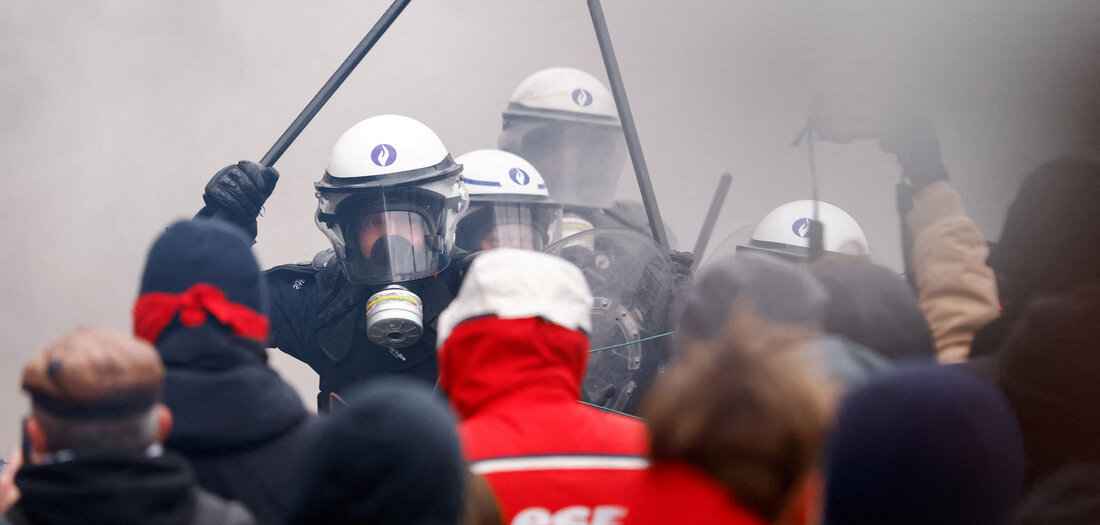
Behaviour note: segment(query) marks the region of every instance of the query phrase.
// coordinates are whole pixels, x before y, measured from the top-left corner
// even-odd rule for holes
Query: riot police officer
[[[759,251],[774,255],[795,263],[805,263],[809,261],[809,234],[810,222],[815,216],[815,200],[799,200],[784,204],[772,210],[759,222],[747,244],[736,246],[738,251]],[[864,233],[855,219],[841,208],[827,202],[817,201],[816,217],[824,225],[823,248],[826,253],[838,254],[855,258],[869,259],[868,243]]]
[[[397,373],[409,375],[434,384],[437,375],[434,322],[456,292],[463,251],[454,249],[455,227],[470,200],[462,180],[462,166],[455,162],[435,133],[418,120],[398,115],[382,115],[363,120],[346,131],[334,145],[324,176],[315,184],[318,206],[314,220],[333,248],[316,255],[311,263],[280,266],[265,272],[270,301],[273,346],[308,364],[320,377],[318,408],[324,413],[346,389],[375,375]],[[221,216],[255,232],[255,217],[279,176],[272,169],[244,161],[220,170],[206,187],[204,215]]]
[[[561,238],[562,220],[562,205],[551,200],[545,182],[537,169],[521,157],[501,150],[484,149],[467,152],[456,159],[463,167],[464,183],[469,191],[471,202],[468,210],[459,220],[456,233],[456,245],[462,249],[471,252],[503,247],[541,251]]]
[[[649,234],[649,226],[640,203],[614,200],[617,183],[627,158],[626,145],[612,94],[599,80],[584,71],[563,67],[542,69],[524,79],[514,91],[503,114],[503,124],[498,143],[500,149],[520,156],[535,166],[546,180],[551,198],[564,205],[563,237],[593,228],[606,227],[626,227]]]

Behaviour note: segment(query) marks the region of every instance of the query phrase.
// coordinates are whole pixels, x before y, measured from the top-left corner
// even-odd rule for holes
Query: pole
[[[693,270],[698,267],[703,257],[706,248],[729,190],[732,180],[732,176],[728,172],[721,175],[718,187],[712,201],[703,225],[694,247],[693,253],[694,255]]]
[[[408,4],[410,0],[395,0],[357,46],[338,68],[320,90],[306,106],[259,162],[263,165],[269,167],[274,165],[286,150],[340,86]]]
[[[654,194],[650,178],[626,95],[625,90],[606,24],[600,0],[588,0],[588,4],[599,45],[623,130],[645,208],[654,239],[663,248],[668,250],[669,244]]]

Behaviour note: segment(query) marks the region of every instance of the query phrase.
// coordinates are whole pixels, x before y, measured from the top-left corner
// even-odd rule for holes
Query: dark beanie
[[[1037,298],[1031,301],[1009,333],[1002,348],[1000,377],[1001,387],[1016,412],[1024,437],[1029,480],[1036,480],[1073,461],[1100,462],[1100,330],[1100,285],[1093,285],[1055,296]]]
[[[1008,525],[1021,488],[1023,470],[1023,452],[1019,431],[1008,404],[1000,395],[960,369],[922,364],[885,374],[856,389],[842,402],[827,453],[825,525]]]
[[[989,264],[998,275],[1001,295],[1007,309],[1025,301],[1034,294],[1057,293],[1100,276],[1100,197],[1100,163],[1076,158],[1060,158],[1045,163],[1026,177],[1009,208],[996,251]]]
[[[707,340],[721,332],[728,323],[734,301],[739,297],[749,300],[760,317],[772,322],[796,324],[822,324],[827,295],[823,287],[811,276],[801,269],[774,256],[751,253],[737,253],[715,259],[702,269],[686,295],[679,317],[678,330],[683,338]]]
[[[456,422],[444,400],[433,390],[410,379],[391,376],[373,380],[348,396],[346,407],[341,408],[325,423],[318,441],[306,459],[301,478],[302,486],[291,512],[290,524],[356,524],[361,523],[427,525],[449,525],[457,523],[464,498],[464,482],[467,472],[456,433]]]
[[[825,312],[825,332],[842,336],[865,346],[881,356],[891,360],[908,359],[934,360],[936,352],[930,329],[915,296],[905,282],[892,271],[884,267],[866,261],[840,261],[819,272],[818,278],[828,292],[829,299]]]
[[[216,219],[194,219],[173,224],[157,239],[149,251],[139,293],[160,292],[172,294],[182,293],[198,283],[207,283],[221,290],[229,301],[243,305],[260,314],[266,314],[266,292],[259,268],[251,249],[252,243],[237,226]]]

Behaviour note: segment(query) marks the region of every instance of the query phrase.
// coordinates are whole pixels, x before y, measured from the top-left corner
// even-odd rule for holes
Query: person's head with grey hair
[[[21,386],[31,397],[32,410],[27,422],[28,437],[38,454],[65,452],[80,454],[117,450],[140,450],[164,439],[171,426],[171,418],[166,407],[158,402],[164,378],[164,368],[158,355],[151,345],[111,330],[97,327],[80,327],[55,341],[33,357],[24,369]]]

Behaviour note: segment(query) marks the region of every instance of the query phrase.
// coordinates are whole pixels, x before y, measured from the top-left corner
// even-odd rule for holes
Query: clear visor
[[[513,248],[540,251],[561,238],[562,224],[562,211],[560,205],[549,203],[490,203],[473,205],[470,212],[460,220],[457,228],[456,243],[459,247],[471,252],[500,248]]]
[[[504,128],[499,138],[500,149],[519,155],[531,163],[543,177],[552,200],[568,206],[579,206],[606,208],[612,205],[617,183],[627,158],[627,151],[622,129],[618,126],[522,117],[513,117],[505,120]]]

